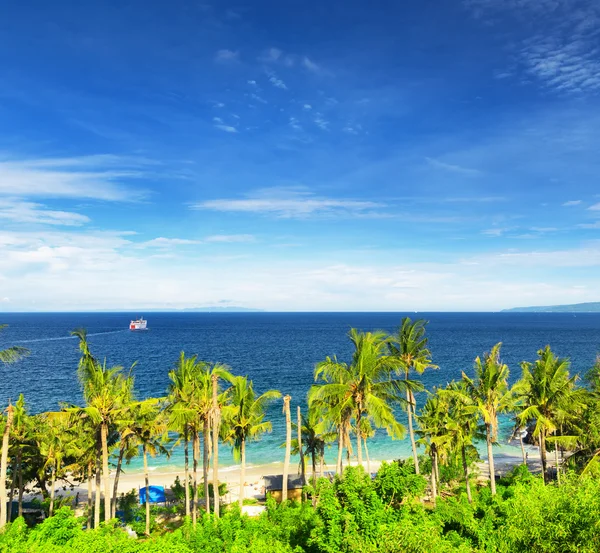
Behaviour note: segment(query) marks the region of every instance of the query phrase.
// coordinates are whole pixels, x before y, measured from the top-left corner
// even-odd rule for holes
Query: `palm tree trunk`
[[[338,442],[338,454],[337,458],[336,471],[338,475],[342,475],[342,467],[343,445],[343,436],[342,432],[343,432],[341,425],[339,429]]]
[[[291,442],[292,436],[291,421],[290,406],[291,396],[287,395],[283,398],[284,404],[284,410],[286,421],[286,440],[282,487],[282,496],[281,503],[286,503],[288,496],[288,479],[291,449]]]
[[[559,443],[555,442],[554,447],[555,464],[556,476],[558,485],[560,485],[561,481],[560,480],[559,459],[558,452],[558,444]],[[557,431],[555,431],[555,438],[557,435]]]
[[[364,446],[367,464],[367,470],[370,477],[371,475],[371,467],[369,453],[367,445],[367,438],[365,435],[364,442]]]
[[[22,458],[22,451],[20,446],[17,451],[18,477],[18,515],[20,518],[23,514],[23,496],[24,490],[23,481]]]
[[[7,517],[7,522],[11,522],[12,516],[12,508],[15,490],[16,486],[15,485],[15,480],[17,472],[18,458],[18,453],[13,462],[11,473],[12,474],[11,481],[11,489],[8,502]]]
[[[110,480],[108,458],[108,426],[106,423],[102,423],[101,428],[102,454],[103,473],[104,485],[104,502],[105,514],[104,518],[108,522],[111,518],[110,483]]]
[[[100,525],[101,496],[101,465],[100,454],[98,453],[96,465],[95,482],[95,500],[94,523],[94,528],[98,528]]]
[[[490,482],[491,494],[494,495],[496,494],[495,471],[494,460],[492,446],[492,428],[491,424],[486,424],[486,436],[488,459],[489,474]]]
[[[470,484],[469,472],[466,455],[466,451],[465,446],[461,446],[461,451],[463,467],[464,475],[465,479],[467,496],[469,503],[472,503],[472,498]]]
[[[3,435],[1,456],[0,477],[0,528],[6,525],[7,519],[7,506],[6,483],[8,456],[9,442],[10,432],[14,415],[14,408],[9,404],[7,411],[7,417]]]
[[[539,434],[539,441],[540,453],[542,465],[544,483],[548,483],[549,480],[548,475],[547,466],[547,462],[545,433],[542,429]]]
[[[209,423],[206,419],[203,426],[203,474],[204,486],[205,508],[206,512],[210,514],[210,505],[209,482],[208,478],[209,466],[209,452],[210,432]]]
[[[312,468],[312,483],[313,487],[316,487],[317,474],[316,465],[316,452],[314,449],[311,454]]]
[[[361,418],[361,414],[359,410],[356,419],[356,428],[357,450],[357,455],[358,465],[362,467],[363,464],[362,459],[361,430],[360,428]]]
[[[93,477],[92,479],[93,471],[93,464],[91,460],[88,464],[88,469],[87,473],[88,479],[88,492],[87,505],[88,509],[87,518],[87,529],[91,530],[92,526],[93,506]]]
[[[53,465],[51,471],[51,487],[50,496],[49,513],[49,517],[53,516],[54,507],[55,493],[56,471],[56,467],[57,466]]]
[[[144,466],[145,488],[145,494],[146,498],[145,505],[146,519],[145,532],[146,536],[150,534],[150,497],[149,474],[147,458],[147,448],[145,443],[143,446],[143,460]]]
[[[199,440],[199,436],[197,430],[194,430],[192,439],[193,443],[193,488],[192,511],[192,517],[193,527],[196,528],[198,509],[198,489],[197,474],[198,460],[200,453]]]
[[[125,449],[125,445],[126,444],[122,443],[120,448],[115,477],[113,488],[113,494],[111,500],[111,518],[116,518],[116,511],[118,492],[118,487],[122,464]]]
[[[324,475],[324,447],[323,445],[320,449],[319,454],[319,476],[321,479]]]
[[[435,452],[432,452],[431,455],[432,468],[431,473],[432,500],[434,507],[436,506],[437,490],[436,476],[435,469]]]
[[[302,445],[302,425],[301,408],[299,404],[297,407],[297,436],[300,459],[301,477],[303,486],[307,485],[306,484],[306,471],[304,453]]]
[[[435,476],[437,483],[441,485],[439,470],[439,459],[437,449],[436,450],[434,454],[434,463],[433,468],[435,471]]]
[[[525,450],[524,445],[522,434],[522,432],[519,432],[520,448],[521,448],[523,463],[526,467],[527,465],[527,458]]]
[[[190,516],[190,504],[189,481],[189,443],[188,426],[186,423],[184,430],[184,476],[185,498],[185,516],[188,517]]]
[[[411,391],[408,388],[406,392],[407,396],[407,412],[409,435],[410,438],[415,468],[415,473],[420,474],[419,464],[416,443],[414,434],[413,423],[413,419],[414,397]],[[405,378],[408,381],[408,373],[407,371]]]
[[[218,452],[220,424],[220,411],[218,403],[218,376],[213,373],[212,378],[212,426],[213,448],[213,502],[214,514],[216,518],[219,518],[220,504],[218,473]]]
[[[240,479],[239,502],[240,511],[243,506],[245,487],[245,469],[246,461],[245,440],[242,438],[240,447],[241,451],[241,462]]]

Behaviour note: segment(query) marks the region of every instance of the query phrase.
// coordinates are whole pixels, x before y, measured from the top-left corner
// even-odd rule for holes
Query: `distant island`
[[[583,313],[600,312],[600,302],[588,302],[582,303],[568,305],[546,306],[518,307],[502,310],[502,312],[530,312],[553,313]]]

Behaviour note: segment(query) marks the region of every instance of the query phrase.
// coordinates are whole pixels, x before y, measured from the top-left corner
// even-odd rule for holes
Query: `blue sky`
[[[485,0],[401,2],[151,2],[46,2],[10,0],[3,2],[0,35],[0,310],[54,310],[232,305],[278,310],[494,310],[512,306],[596,301],[600,268],[600,4],[581,0]]]

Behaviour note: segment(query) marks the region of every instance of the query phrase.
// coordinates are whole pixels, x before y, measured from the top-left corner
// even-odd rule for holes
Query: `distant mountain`
[[[189,312],[265,312],[262,309],[248,308],[236,306],[215,306],[211,307],[207,307],[185,308],[180,311]]]
[[[583,303],[567,305],[549,306],[518,307],[504,310],[502,312],[533,312],[556,313],[567,313],[600,312],[600,302],[586,302],[588,303]]]

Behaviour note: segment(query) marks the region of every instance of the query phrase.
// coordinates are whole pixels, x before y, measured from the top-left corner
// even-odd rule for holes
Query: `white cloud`
[[[238,62],[240,57],[239,51],[234,51],[227,49],[221,49],[216,52],[215,57],[215,61],[221,63],[227,63]]]
[[[234,127],[229,125],[221,124],[215,124],[214,127],[225,132],[230,133],[238,133],[238,130]]]
[[[286,218],[301,218],[313,216],[371,215],[375,209],[382,207],[380,203],[343,198],[331,198],[319,196],[302,187],[276,187],[259,190],[243,199],[224,199],[208,200],[192,205],[193,209],[229,212],[239,212],[269,214]]]
[[[280,89],[287,90],[287,85],[280,79],[273,74],[271,74],[269,78],[269,82],[275,87]]]
[[[266,50],[259,56],[258,60],[265,63],[269,63],[276,62],[281,59],[283,53],[280,49],[276,48],[271,48]]]
[[[524,72],[526,77],[531,78],[545,87],[559,93],[581,94],[597,92],[600,88],[600,62],[597,55],[597,45],[600,38],[600,5],[596,2],[579,2],[575,0],[468,0],[463,3],[474,12],[475,16],[495,24],[498,17],[506,17],[521,22],[537,21],[537,25],[532,27],[528,25],[524,28],[542,29],[517,38],[511,37],[511,47],[519,68]],[[518,76],[512,67],[507,76]],[[524,26],[512,24],[516,30]]]
[[[27,197],[34,196],[48,198],[68,197],[73,198],[90,198],[106,200],[129,200],[139,198],[141,194],[125,186],[123,182],[144,176],[148,165],[153,162],[144,159],[122,158],[114,156],[85,156],[77,158],[55,158],[8,160],[0,160],[0,195]]]
[[[293,117],[290,117],[289,122],[290,127],[294,129],[295,130],[299,131],[303,130],[303,128],[300,124],[297,118]]]
[[[567,207],[580,205],[583,202],[580,200],[571,200],[563,203],[562,206],[563,206]]]
[[[0,220],[2,219],[17,223],[38,224],[68,226],[81,226],[91,221],[87,216],[77,213],[60,210],[53,210],[48,208],[42,204],[24,201],[16,199],[4,199],[0,198]]]
[[[496,237],[500,237],[504,235],[507,231],[512,230],[508,228],[489,228],[491,229],[486,229],[482,231],[482,234],[489,236]]]
[[[178,238],[173,238],[159,237],[139,244],[139,247],[148,247],[169,248],[178,246],[183,245],[190,245],[199,244],[202,242],[199,240],[184,239]]]
[[[595,211],[600,211],[600,203],[596,203],[588,208],[588,210]]]
[[[258,83],[254,80],[249,80],[246,82],[250,85],[256,86],[255,85]]]
[[[325,120],[321,113],[317,113],[313,121],[314,121],[315,125],[321,129],[326,131],[329,130],[329,125],[330,125],[329,121]]]
[[[320,66],[316,63],[310,60],[308,57],[304,56],[302,59],[302,65],[308,70],[312,72],[318,73],[322,72],[322,70]]]
[[[205,238],[203,242],[212,243],[246,243],[255,241],[255,236],[248,234],[236,234],[234,235],[212,235]]]
[[[312,106],[309,104],[304,104],[303,107],[303,109],[308,111],[312,110]]]
[[[478,176],[482,174],[482,172],[476,169],[463,167],[459,165],[447,163],[433,158],[425,157],[428,164],[436,168],[444,170],[449,172],[456,173],[468,176]]]

